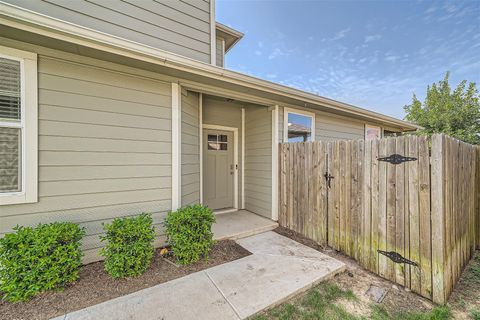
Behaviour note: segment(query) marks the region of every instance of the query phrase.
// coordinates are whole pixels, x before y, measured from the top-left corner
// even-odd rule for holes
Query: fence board
[[[379,260],[378,249],[380,249],[380,242],[381,240],[379,231],[380,219],[380,210],[379,187],[379,180],[380,182],[379,171],[380,173],[379,163],[377,160],[379,153],[379,140],[372,140],[371,143],[371,183],[372,187],[371,204],[371,221],[372,237],[371,260],[371,271],[375,273],[380,274],[380,264]]]
[[[428,297],[432,297],[432,289],[431,242],[431,222],[430,199],[430,195],[431,191],[430,186],[430,161],[428,141],[426,137],[418,137],[418,177],[419,207],[419,216],[418,220],[420,225],[419,230],[419,235],[420,239],[419,244],[419,260],[420,268],[413,268],[415,274],[418,274],[417,279],[420,278],[420,285],[421,291],[411,289],[413,291],[419,293],[423,296]]]
[[[396,181],[394,186],[395,190],[395,229],[394,233],[395,239],[395,251],[404,257],[405,257],[405,206],[405,168],[406,164],[404,163],[395,166],[395,179]],[[394,264],[395,272],[395,280],[399,285],[405,286],[405,264]],[[405,155],[405,137],[399,137],[394,140],[396,144],[396,153],[403,155]]]

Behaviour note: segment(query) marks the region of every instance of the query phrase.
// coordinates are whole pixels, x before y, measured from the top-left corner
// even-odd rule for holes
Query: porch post
[[[278,167],[278,150],[279,136],[278,119],[279,107],[277,104],[272,110],[272,166],[271,164],[272,172],[271,174],[272,178],[272,203],[271,208],[272,206],[272,220],[277,221],[278,219],[278,174],[279,176]]]
[[[172,211],[174,211],[181,207],[181,86],[177,83],[172,83],[172,141],[172,203],[171,207]]]

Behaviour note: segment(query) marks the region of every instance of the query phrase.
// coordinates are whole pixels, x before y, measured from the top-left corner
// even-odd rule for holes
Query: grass
[[[343,300],[352,301],[359,301],[352,291],[342,289],[335,284],[330,282],[325,282],[307,292],[305,295],[291,300],[269,311],[251,318],[251,320],[311,320],[315,319],[342,320],[364,320],[368,319],[375,320],[382,320],[386,319],[399,320],[447,320],[452,318],[451,313],[449,308],[445,306],[437,307],[431,311],[425,313],[419,312],[401,313],[391,314],[383,307],[376,305],[371,305],[371,313],[369,317],[353,315],[343,308],[339,302]],[[475,320],[479,319],[474,317]]]
[[[267,320],[271,319],[288,320],[333,319],[332,320],[338,319],[353,320],[357,318],[349,314],[341,307],[334,304],[334,302],[340,299],[355,300],[357,299],[351,290],[343,290],[333,283],[326,282],[308,291],[306,295],[298,299],[293,299],[290,303],[285,303],[275,308],[264,314],[253,317],[252,320]]]

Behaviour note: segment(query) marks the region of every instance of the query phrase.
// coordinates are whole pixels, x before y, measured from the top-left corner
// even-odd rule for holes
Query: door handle
[[[333,177],[330,173],[326,172],[324,175],[325,179],[326,179],[328,188],[331,188],[331,180],[334,179],[334,175]]]

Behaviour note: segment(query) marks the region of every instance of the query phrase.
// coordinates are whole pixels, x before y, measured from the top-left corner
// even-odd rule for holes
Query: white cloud
[[[346,36],[351,30],[351,28],[348,28],[344,29],[336,33],[335,36],[330,40],[334,41],[339,40],[345,37],[346,37]]]
[[[365,36],[364,43],[368,43],[371,42],[376,41],[382,38],[383,37],[379,34],[375,34],[373,35],[369,35]]]
[[[262,51],[258,50],[256,50],[255,53],[255,55],[260,56],[262,55]]]
[[[274,59],[280,56],[289,56],[290,54],[290,52],[288,51],[286,51],[277,47],[272,51],[268,57],[269,61],[270,60]]]

